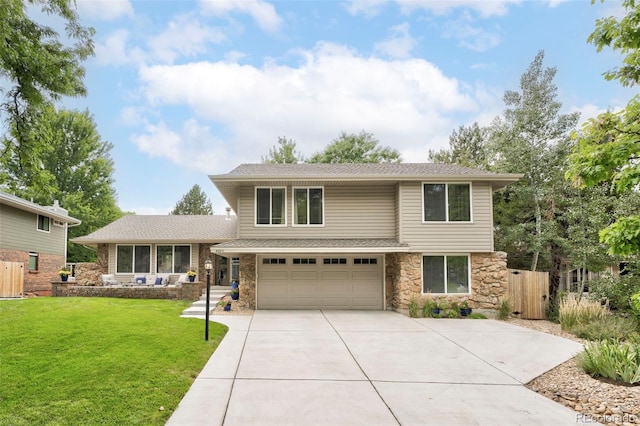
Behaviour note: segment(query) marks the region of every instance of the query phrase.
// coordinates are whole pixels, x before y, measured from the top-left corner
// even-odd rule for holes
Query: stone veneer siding
[[[490,253],[471,253],[471,294],[433,296],[434,298],[445,299],[449,301],[467,302],[471,308],[484,309],[498,309],[500,301],[507,291],[507,255],[503,252],[494,252]],[[387,309],[402,311],[408,310],[410,299],[417,299],[421,305],[426,297],[422,292],[422,253],[393,253],[385,255],[386,275],[386,282],[385,295]]]
[[[53,282],[51,284],[53,297],[107,297],[120,298],[153,299],[190,300],[194,301],[199,299],[202,292],[202,282],[184,283],[178,287],[112,287],[90,286],[80,286],[73,282]]]
[[[24,266],[23,294],[28,294],[49,295],[51,291],[51,282],[59,277],[58,272],[64,264],[64,256],[44,253],[38,253],[38,271],[28,271],[29,259],[29,252],[27,251],[8,249],[0,249],[0,260],[8,262],[21,262]]]
[[[251,309],[256,309],[256,256],[253,254],[241,254],[239,258],[239,302],[244,307]]]

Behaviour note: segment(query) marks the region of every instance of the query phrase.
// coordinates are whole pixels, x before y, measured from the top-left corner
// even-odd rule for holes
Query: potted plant
[[[190,282],[194,282],[197,274],[195,270],[191,267],[190,268],[188,272],[187,271],[187,276]]]
[[[65,282],[67,281],[69,276],[71,273],[72,272],[65,267],[62,267],[59,271],[58,273],[61,278],[61,281]]]
[[[472,312],[472,308],[469,307],[468,301],[463,301],[460,308],[460,312],[461,316],[465,317],[471,314]]]
[[[239,289],[237,288],[232,288],[231,291],[231,299],[234,300],[238,300],[239,298]]]

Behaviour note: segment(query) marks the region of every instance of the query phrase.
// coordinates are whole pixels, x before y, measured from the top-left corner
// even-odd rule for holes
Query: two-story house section
[[[81,221],[68,215],[67,211],[59,205],[57,201],[51,206],[42,206],[4,192],[0,191],[0,260],[8,262],[22,262],[24,266],[24,292],[46,293],[51,290],[51,281],[58,278],[58,271],[66,262],[68,231],[69,226],[79,225]]]
[[[506,258],[504,253],[494,253],[493,235],[492,192],[522,177],[514,174],[498,174],[446,164],[383,163],[379,164],[243,164],[226,174],[209,177],[237,214],[237,239],[212,247],[216,253],[240,258],[240,297],[258,309],[406,309],[411,298],[431,294],[467,300],[474,307],[497,308],[498,295],[492,288],[506,287]]]

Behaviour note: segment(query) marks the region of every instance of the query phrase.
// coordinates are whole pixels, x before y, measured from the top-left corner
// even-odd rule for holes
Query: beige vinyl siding
[[[54,225],[54,221],[50,217],[50,226],[49,232],[46,232],[37,230],[37,214],[2,204],[0,207],[0,247],[2,248],[36,252],[65,256],[65,241],[66,235],[64,226]]]
[[[242,187],[239,191],[239,198],[238,223],[239,229],[238,238],[396,238],[396,224],[395,187],[391,185],[375,187],[363,186],[358,187],[324,186],[324,225],[302,226],[292,225],[292,186],[287,186],[287,215],[286,226],[255,226],[255,212],[254,187]],[[310,185],[310,187],[317,187],[320,185]]]
[[[136,273],[116,274],[116,245],[151,245],[151,268],[148,274],[152,275],[156,275],[156,260],[157,254],[156,245],[187,245],[184,243],[178,243],[164,242],[159,244],[131,243],[109,244],[108,251],[109,255],[108,268],[108,274],[114,274],[117,281],[126,282],[135,275],[148,275],[141,273]],[[193,243],[195,244],[191,244],[191,260],[190,265],[194,267],[197,271],[202,265],[198,265],[199,244]],[[175,281],[180,274],[171,274],[170,277],[171,281]],[[199,279],[203,281],[204,277],[197,277]]]
[[[422,182],[406,182],[401,184],[400,191],[400,241],[410,245],[411,249],[427,253],[455,253],[488,252],[493,251],[493,238],[491,186],[487,183],[481,182],[471,182],[472,200],[471,212],[473,217],[471,223],[441,222],[423,223]],[[447,183],[441,181],[436,183]]]

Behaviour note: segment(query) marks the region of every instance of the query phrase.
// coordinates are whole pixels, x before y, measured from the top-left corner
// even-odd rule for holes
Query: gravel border
[[[577,412],[576,423],[593,423],[597,422],[609,425],[629,425],[640,424],[640,386],[626,386],[596,379],[585,373],[578,365],[575,357],[545,373],[526,384],[527,388],[568,407]],[[537,320],[509,319],[508,323],[559,336],[583,343],[583,340],[561,330],[560,325],[548,321]]]

